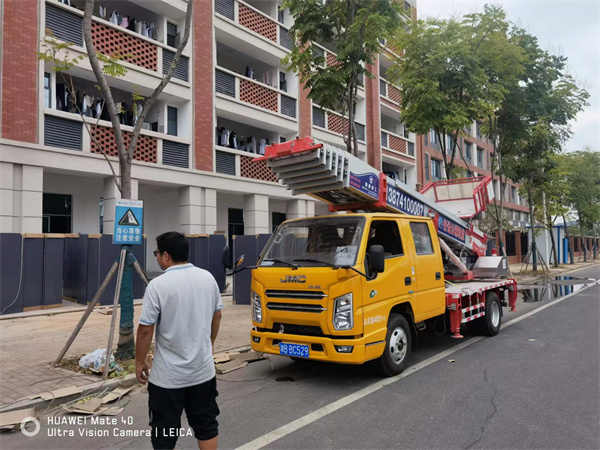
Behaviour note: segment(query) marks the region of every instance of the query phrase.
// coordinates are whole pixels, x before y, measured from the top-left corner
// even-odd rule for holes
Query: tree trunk
[[[567,245],[569,257],[570,264],[574,264],[574,259],[573,250],[570,244],[570,238],[567,223],[566,218],[564,214],[562,214],[562,217],[565,228],[565,236],[567,240]]]
[[[584,260],[585,263],[587,260],[587,248],[584,236],[581,213],[578,211],[579,228],[580,230],[581,250],[579,251],[583,250]]]
[[[531,245],[532,268],[534,273],[537,273],[537,252],[535,230],[535,220],[533,204],[532,196],[532,192],[531,181],[528,187],[528,195],[530,215],[531,235],[532,236]]]

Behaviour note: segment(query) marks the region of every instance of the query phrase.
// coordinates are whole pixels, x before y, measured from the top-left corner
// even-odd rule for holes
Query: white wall
[[[103,178],[81,177],[69,175],[56,174],[44,172],[43,189],[43,193],[72,195],[72,231],[76,233],[89,234],[100,233],[99,221],[100,217],[100,201],[103,191]]]
[[[147,265],[146,270],[150,272],[154,272],[161,271],[153,254],[156,244],[155,238],[162,233],[169,231],[180,231],[178,210],[179,200],[177,189],[158,186],[145,185],[139,184],[139,199],[144,201],[144,233],[147,237]]]

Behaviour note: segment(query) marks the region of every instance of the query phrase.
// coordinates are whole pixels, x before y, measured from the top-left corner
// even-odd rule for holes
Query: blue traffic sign
[[[119,199],[116,201],[115,218],[115,227],[113,237],[113,244],[142,244],[143,224],[143,201],[139,200]]]

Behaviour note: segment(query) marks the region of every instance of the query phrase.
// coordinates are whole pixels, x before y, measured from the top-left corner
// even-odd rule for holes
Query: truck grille
[[[317,313],[322,312],[327,310],[320,305],[302,304],[286,303],[276,303],[270,302],[266,305],[269,310],[280,311],[302,312]]]
[[[265,329],[265,331],[276,333],[280,333],[283,328],[283,334],[289,334],[309,336],[325,336],[322,330],[319,326],[315,326],[292,324],[274,323],[273,328],[271,329]]]
[[[320,300],[327,296],[324,292],[320,291],[306,291],[284,290],[266,290],[265,295],[270,298],[282,298],[295,299],[316,300]]]

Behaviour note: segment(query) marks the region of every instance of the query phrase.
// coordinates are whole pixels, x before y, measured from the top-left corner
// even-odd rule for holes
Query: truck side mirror
[[[221,262],[225,268],[230,270],[233,268],[233,264],[232,257],[229,246],[227,244],[223,249]]]
[[[385,259],[384,250],[383,246],[379,245],[373,245],[368,248],[369,255],[370,271],[374,274],[380,273],[384,272],[385,268]]]
[[[236,261],[235,265],[236,267],[240,266],[243,262],[245,258],[245,256],[243,253],[237,261]]]

